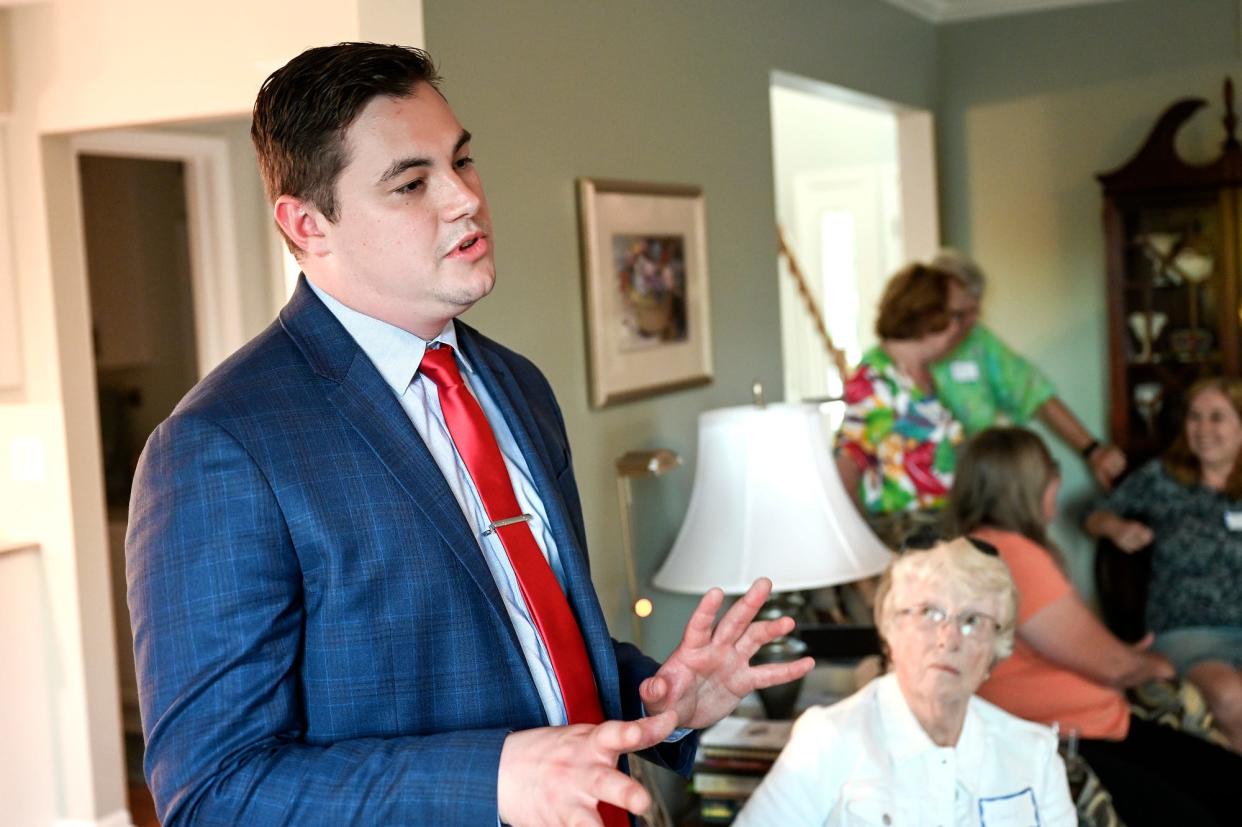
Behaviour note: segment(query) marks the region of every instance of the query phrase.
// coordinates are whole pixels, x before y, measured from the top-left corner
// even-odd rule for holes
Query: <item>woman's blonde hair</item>
[[[1008,568],[1000,558],[980,551],[967,538],[959,537],[938,544],[928,549],[907,551],[891,564],[882,576],[875,597],[875,623],[880,636],[886,646],[897,609],[896,593],[907,591],[911,583],[922,582],[940,586],[946,595],[962,602],[995,596],[999,603],[997,621],[999,626],[993,646],[994,657],[999,660],[1011,655],[1016,625],[1017,592]]]
[[[1162,457],[1165,467],[1169,474],[1184,485],[1191,486],[1200,482],[1201,468],[1199,459],[1190,450],[1184,423],[1174,442]],[[1237,414],[1242,418],[1242,379],[1227,377],[1212,377],[1198,380],[1185,394],[1188,415],[1189,407],[1197,396],[1206,390],[1217,390],[1225,396]],[[1242,463],[1236,459],[1223,491],[1229,498],[1242,499]]]
[[[996,427],[986,429],[971,439],[963,448],[959,456],[944,518],[948,533],[965,535],[985,525],[1018,533],[1048,550],[1054,559],[1063,567],[1060,553],[1047,537],[1044,495],[1050,482],[1059,476],[1058,468],[1041,438],[1032,431],[1017,427]]]

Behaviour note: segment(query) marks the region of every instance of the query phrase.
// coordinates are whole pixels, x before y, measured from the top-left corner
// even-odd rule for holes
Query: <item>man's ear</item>
[[[280,195],[274,205],[274,215],[276,223],[302,252],[313,256],[322,254],[326,251],[324,246],[325,236],[321,228],[328,223],[322,214],[310,203],[290,195]]]

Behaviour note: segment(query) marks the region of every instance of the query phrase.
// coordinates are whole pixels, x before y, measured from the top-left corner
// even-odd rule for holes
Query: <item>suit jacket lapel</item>
[[[388,385],[349,334],[302,280],[279,317],[283,326],[316,372],[335,383],[326,396],[360,435],[397,480],[474,580],[516,646],[520,647],[497,588],[475,538],[441,472]]]
[[[505,363],[488,350],[474,331],[459,321],[457,325],[458,342],[504,416],[523,456],[546,512],[566,581],[567,596],[577,618],[591,659],[606,718],[620,718],[619,683],[611,638],[591,580],[584,540],[579,539],[555,478],[546,447],[533,436],[539,432],[527,401]]]

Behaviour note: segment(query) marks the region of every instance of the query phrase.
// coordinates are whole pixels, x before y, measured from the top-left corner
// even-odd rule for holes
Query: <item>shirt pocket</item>
[[[1001,796],[983,797],[979,798],[980,827],[1036,827],[1040,824],[1037,803],[1033,790],[1029,787],[1022,790]]]

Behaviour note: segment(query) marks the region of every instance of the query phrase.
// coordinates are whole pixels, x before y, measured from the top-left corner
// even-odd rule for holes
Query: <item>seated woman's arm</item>
[[[1084,526],[1088,534],[1095,538],[1106,538],[1123,551],[1133,553],[1145,547],[1152,542],[1154,535],[1149,527],[1138,521],[1126,519],[1108,510],[1099,509],[1094,511],[1087,517]]]
[[[1153,679],[1174,678],[1174,668],[1163,656],[1146,650],[1150,637],[1134,646],[1127,645],[1114,636],[1096,617],[1072,590],[1042,608],[1018,627],[1018,636],[1044,657],[1093,681],[1118,688],[1127,688]]]

